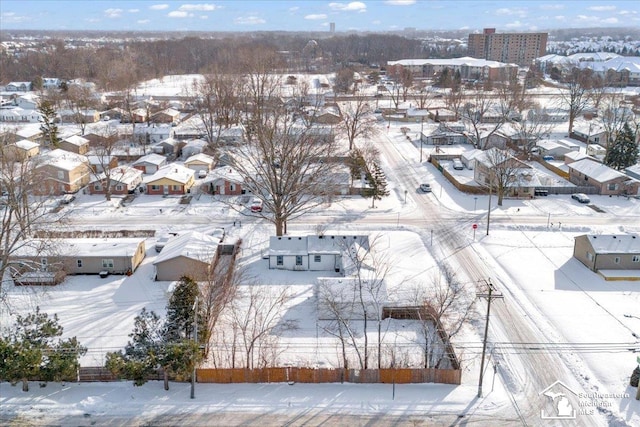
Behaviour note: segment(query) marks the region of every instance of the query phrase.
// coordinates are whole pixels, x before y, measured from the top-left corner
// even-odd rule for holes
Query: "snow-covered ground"
[[[326,220],[325,233],[376,233],[383,237],[396,266],[389,278],[392,287],[411,282],[428,282],[435,267],[429,231],[415,219],[425,198],[459,218],[454,226],[464,229],[462,245],[470,245],[496,272],[496,284],[501,276],[518,285],[508,293],[511,301],[537,316],[534,321],[550,340],[549,351],[563,352],[577,372],[584,372],[584,383],[596,384],[602,393],[620,393],[624,397],[608,399],[611,411],[629,426],[640,425],[640,402],[633,399],[636,390],[628,386],[629,376],[634,367],[640,346],[640,282],[607,282],[572,258],[574,236],[586,233],[640,232],[640,200],[592,195],[592,203],[605,212],[599,213],[560,194],[531,200],[506,200],[501,208],[492,200],[491,231],[488,237],[484,232],[489,197],[460,194],[427,160],[430,147],[423,146],[425,163],[418,163],[419,145],[408,142],[398,128],[408,125],[417,134],[421,124],[392,124],[383,134],[408,161],[408,172],[415,182],[430,182],[434,192],[425,195],[390,179],[391,195],[370,208],[370,201],[350,196],[323,207],[310,216]],[[480,425],[514,425],[518,419],[510,401],[523,396],[511,396],[496,375],[495,386],[488,374],[485,379],[485,397],[475,399],[479,368],[478,349],[482,322],[478,322],[454,339],[458,348],[465,348],[461,387],[430,384],[396,385],[394,397],[391,385],[320,384],[197,385],[197,400],[188,399],[188,384],[174,384],[168,393],[155,381],[137,389],[127,382],[100,384],[50,384],[43,388],[33,384],[28,394],[5,383],[0,383],[0,422],[17,417],[17,422],[45,423],[87,425],[99,420],[133,419],[157,426],[159,417],[235,413],[294,417],[315,414],[373,417],[383,414],[408,417],[397,423],[406,425],[410,417],[438,413],[453,417],[442,425],[452,425],[459,414]],[[13,313],[26,313],[39,305],[44,312],[57,313],[67,336],[76,336],[89,350],[82,360],[84,366],[102,366],[105,353],[125,346],[136,314],[144,307],[162,313],[166,305],[170,282],[153,282],[154,237],[146,240],[147,257],[131,277],[111,276],[105,279],[91,276],[72,276],[55,288],[7,287]],[[159,235],[167,231],[202,230],[225,226],[228,240],[243,238],[242,261],[258,276],[296,287],[296,308],[290,315],[301,318],[301,328],[316,346],[319,341],[315,320],[303,317],[312,307],[308,306],[314,275],[267,271],[263,255],[274,227],[240,214],[207,195],[196,196],[189,205],[181,205],[178,198],[142,195],[126,206],[106,202],[103,197],[79,194],[75,201],[63,209],[75,223],[72,227],[156,229]],[[334,364],[328,353],[303,354],[294,350],[283,356],[283,362],[322,366]],[[302,221],[292,221],[289,231],[294,234],[314,233],[316,226]],[[10,313],[1,305],[0,326],[8,326]],[[480,224],[475,233],[470,225]],[[442,420],[431,419],[435,426]]]

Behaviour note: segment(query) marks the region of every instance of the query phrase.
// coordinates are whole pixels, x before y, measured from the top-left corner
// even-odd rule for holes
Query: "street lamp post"
[[[477,201],[478,197],[476,196],[474,196],[474,213],[476,210]]]
[[[420,163],[422,163],[423,159],[423,130],[424,120],[424,116],[421,116],[421,122],[420,141]]]
[[[195,342],[194,351],[192,358],[193,367],[192,371],[191,382],[190,398],[193,399],[195,398],[195,391],[196,371],[197,351],[199,351],[198,338],[198,327],[197,329],[198,317],[197,315],[198,311],[198,299],[196,296],[193,307],[194,313],[194,327],[193,325],[194,333],[194,338]]]

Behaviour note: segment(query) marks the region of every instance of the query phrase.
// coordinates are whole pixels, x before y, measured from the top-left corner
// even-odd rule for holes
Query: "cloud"
[[[163,10],[169,8],[169,5],[167,4],[157,4],[149,7],[149,9],[154,10]]]
[[[290,7],[288,10],[290,11],[288,12],[294,12],[300,9],[298,8],[300,7],[295,6],[294,7]]]
[[[120,17],[123,11],[122,9],[114,8],[109,8],[104,11],[105,15],[109,18],[116,18]]]
[[[266,23],[266,20],[262,18],[255,16],[249,16],[245,17],[239,17],[234,20],[235,23],[241,25],[258,25]]]
[[[611,11],[616,10],[616,6],[610,5],[612,6],[607,6],[592,6],[587,8],[588,10],[595,11],[599,11],[597,12],[604,11]]]
[[[144,20],[140,20],[136,21],[137,24],[141,24],[142,25],[150,23],[150,20],[148,19],[142,19]]]
[[[183,11],[213,11],[222,8],[213,4],[184,4],[179,7],[178,10]]]
[[[349,11],[366,12],[366,6],[363,2],[355,1],[357,2],[343,3],[329,3],[329,8],[336,11]]]
[[[565,5],[559,4],[543,4],[545,5],[540,5],[539,8],[543,10],[561,10],[565,8]]]
[[[518,8],[500,8],[495,11],[496,15],[513,16],[526,17],[527,15],[527,11],[526,9]]]
[[[521,28],[525,25],[523,23],[517,20],[516,21],[509,23],[505,24],[505,27],[508,28]]]
[[[327,15],[325,14],[309,14],[304,17],[304,19],[311,20],[320,20],[327,19]]]
[[[185,11],[181,11],[177,10],[179,11],[172,11],[167,14],[168,17],[173,18],[183,18],[192,17],[195,15],[189,13]]]
[[[375,20],[371,22],[373,23],[371,24],[376,25],[380,25],[382,22],[379,20]]]
[[[412,5],[416,3],[416,0],[386,0],[385,3],[389,5],[397,6],[401,6]]]
[[[604,19],[596,16],[578,15],[576,19],[582,23],[594,25],[611,24],[616,24],[620,21],[615,17],[606,18]]]
[[[132,13],[136,13],[140,12],[140,9],[128,9],[127,12]]]

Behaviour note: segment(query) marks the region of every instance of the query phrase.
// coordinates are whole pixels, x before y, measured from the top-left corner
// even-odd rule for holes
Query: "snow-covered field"
[[[407,141],[398,128],[408,125],[413,133],[419,131],[420,124],[392,124],[384,135],[405,158],[412,159],[408,166],[415,182],[430,182],[434,192],[425,195],[389,180],[391,195],[370,208],[370,201],[350,196],[323,207],[311,216],[325,224],[324,233],[379,233],[394,266],[389,277],[390,288],[397,291],[409,283],[427,283],[436,267],[430,231],[415,219],[420,212],[419,198],[426,198],[458,219],[454,226],[464,229],[462,245],[470,245],[496,273],[496,283],[503,277],[518,285],[509,292],[509,302],[524,308],[537,317],[532,319],[550,341],[549,351],[563,352],[576,372],[580,372],[603,393],[626,393],[631,396],[608,400],[612,412],[629,426],[640,426],[640,402],[633,399],[636,390],[627,384],[640,350],[640,282],[607,282],[572,258],[574,236],[586,233],[640,233],[640,199],[591,195],[592,202],[605,212],[600,213],[561,194],[530,200],[505,200],[504,206],[497,208],[493,197],[490,235],[484,235],[488,197],[460,194],[431,164],[418,164],[418,146]],[[431,419],[431,425],[454,425],[458,413],[479,425],[517,425],[517,415],[510,401],[523,396],[510,396],[499,377],[485,376],[485,397],[475,399],[479,368],[479,350],[482,322],[475,322],[454,339],[456,345],[464,350],[462,385],[458,387],[431,384],[409,385],[387,385],[323,384],[196,385],[196,401],[188,399],[188,384],[174,384],[168,393],[155,381],[137,389],[127,382],[100,384],[50,384],[41,389],[35,383],[28,394],[6,383],[0,383],[0,421],[16,418],[15,423],[90,425],[97,419],[125,426],[134,418],[141,424],[158,425],[161,416],[244,414],[269,414],[275,426],[285,422],[278,416],[301,417],[318,414],[367,417],[404,415],[397,424],[406,425],[411,417],[437,413],[452,416],[447,421]],[[241,260],[257,278],[291,286],[296,296],[288,315],[301,320],[298,335],[309,341],[303,346],[290,345],[281,362],[320,366],[335,365],[335,348],[316,351],[323,342],[315,319],[307,314],[314,309],[311,294],[316,275],[269,271],[263,258],[273,226],[239,214],[206,194],[194,198],[190,205],[180,205],[177,198],[142,195],[126,206],[105,202],[104,197],[81,195],[63,210],[82,228],[127,228],[154,229],[158,232],[226,228],[228,240],[243,238]],[[147,256],[133,276],[100,278],[92,276],[71,276],[62,284],[53,288],[7,287],[12,313],[0,305],[0,326],[9,326],[10,314],[25,313],[39,305],[44,312],[57,313],[67,336],[75,336],[90,350],[82,359],[83,366],[101,366],[106,352],[124,347],[135,316],[143,307],[163,313],[171,282],[153,282],[154,237],[146,240]],[[303,221],[293,221],[288,229],[293,234],[313,233],[316,227]],[[233,419],[219,418],[218,425],[231,424]],[[172,88],[184,88],[185,81],[174,81]],[[156,83],[148,82],[144,88],[150,92]],[[288,343],[295,342],[296,336],[288,336]],[[172,80],[166,77],[158,87]],[[480,224],[475,233],[470,226]]]

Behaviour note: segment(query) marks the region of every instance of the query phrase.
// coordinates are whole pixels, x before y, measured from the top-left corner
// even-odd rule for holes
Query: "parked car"
[[[66,194],[61,198],[60,203],[64,205],[72,203],[75,199],[76,198],[75,195],[71,194]]]
[[[421,185],[420,183],[420,190],[425,193],[428,193],[432,191],[430,184],[426,183],[422,183]]]
[[[205,170],[199,170],[198,173],[198,178],[202,178],[201,179],[206,177],[207,175],[207,171]]]
[[[157,253],[161,252],[164,247],[168,242],[168,241],[179,234],[176,233],[168,233],[164,235],[163,235],[157,239],[155,246],[155,249]]]
[[[546,161],[550,161],[554,160],[554,156],[549,155],[545,155],[544,157],[543,155],[543,160]]]
[[[458,170],[463,170],[464,168],[464,166],[460,159],[456,158],[457,159],[453,159],[453,169]]]
[[[223,228],[215,228],[209,235],[216,238],[221,242],[222,242],[225,236],[225,229]]]
[[[575,193],[571,195],[572,198],[580,203],[586,203],[584,204],[590,203],[590,199],[586,194],[582,193]]]
[[[262,212],[263,207],[263,203],[262,201],[258,199],[254,199],[251,204],[250,207],[251,212]]]

